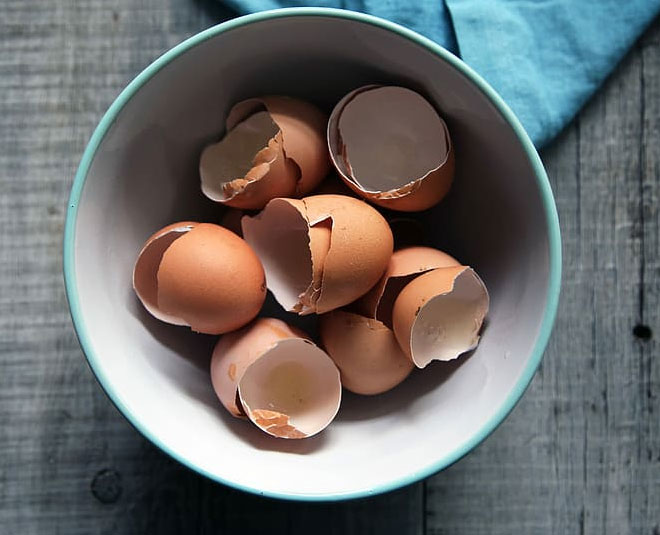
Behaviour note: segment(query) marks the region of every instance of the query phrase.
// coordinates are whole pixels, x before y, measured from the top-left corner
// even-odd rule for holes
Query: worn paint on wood
[[[61,236],[68,192],[81,152],[99,118],[123,86],[162,51],[226,16],[214,0],[83,0],[0,0],[0,401],[0,534],[119,534],[304,533],[509,534],[513,533],[660,534],[660,363],[658,355],[660,272],[659,230],[660,132],[660,23],[654,25],[572,125],[543,154],[556,196],[563,233],[565,262],[564,288],[556,328],[541,368],[525,396],[505,424],[470,456],[427,481],[384,496],[349,503],[327,504],[283,503],[245,495],[212,483],[187,470],[160,453],[129,426],[107,400],[85,364],[70,324],[61,278]]]

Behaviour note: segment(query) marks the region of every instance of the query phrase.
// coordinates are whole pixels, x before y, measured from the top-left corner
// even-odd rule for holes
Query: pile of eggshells
[[[393,234],[387,220],[371,204],[397,211],[413,212],[428,209],[446,196],[454,176],[454,154],[447,126],[431,104],[417,93],[404,87],[366,86],[350,92],[336,106],[329,117],[309,102],[282,96],[255,97],[238,103],[228,112],[225,137],[203,149],[199,165],[202,191],[209,198],[229,208],[220,224],[177,222],[154,233],[140,251],[133,273],[133,286],[144,307],[159,320],[207,334],[222,334],[211,357],[210,378],[221,404],[235,417],[246,418],[271,436],[294,439],[309,437],[327,427],[339,410],[342,387],[357,394],[375,395],[396,387],[417,367],[422,369],[433,360],[449,361],[476,347],[489,303],[488,292],[476,272],[440,250],[415,245],[393,251]],[[309,335],[279,319],[258,317],[268,289],[286,312],[318,316],[319,346]],[[324,181],[332,166],[348,189],[333,175]]]

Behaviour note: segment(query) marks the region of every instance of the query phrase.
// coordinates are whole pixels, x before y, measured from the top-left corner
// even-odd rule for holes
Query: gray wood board
[[[173,0],[52,0],[48,2],[0,0],[0,534],[64,534],[351,533],[508,534],[513,533],[660,534],[660,367],[655,333],[659,330],[660,253],[658,249],[660,142],[660,23],[656,22],[571,126],[542,154],[556,195],[564,240],[564,284],[557,324],[543,363],[525,396],[506,422],[471,455],[429,480],[383,496],[348,503],[314,504],[285,503],[249,496],[209,482],[169,459],[131,428],[103,394],[86,365],[70,324],[61,277],[61,240],[66,200],[79,157],[100,116],[125,84],[161,52],[227,15],[213,1]]]

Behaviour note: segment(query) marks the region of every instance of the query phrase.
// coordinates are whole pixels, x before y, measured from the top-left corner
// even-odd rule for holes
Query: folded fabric
[[[299,2],[295,0],[223,0],[226,5],[243,14],[274,8],[307,6],[343,8],[367,13],[393,21],[416,31],[457,54],[485,78],[498,92],[514,111],[537,146],[542,146],[554,137],[573,117],[585,102],[601,84],[629,48],[660,11],[660,0],[465,0],[319,0],[312,2]]]

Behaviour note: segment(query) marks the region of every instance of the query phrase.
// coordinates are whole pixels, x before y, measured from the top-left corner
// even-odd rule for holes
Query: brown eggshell
[[[278,341],[245,369],[244,373],[238,382],[238,395],[243,408],[249,419],[262,430],[271,435],[279,438],[298,439],[312,436],[323,430],[336,416],[341,400],[340,374],[334,363],[325,352],[308,340],[299,338],[286,338]]]
[[[242,224],[245,238],[262,260],[267,276],[268,285],[277,300],[286,310],[302,314],[323,313],[350,303],[368,291],[378,280],[384,271],[392,253],[393,239],[387,222],[376,210],[360,200],[338,195],[318,195],[304,198],[300,201],[289,199],[275,199],[255,218],[243,217]]]
[[[332,223],[332,219],[328,218],[320,221],[316,224],[309,227],[309,246],[311,254],[312,264],[312,283],[300,300],[302,307],[299,313],[303,313],[311,312],[316,310],[316,304],[320,295],[322,287],[324,268],[331,241]]]
[[[311,225],[329,218],[333,221],[329,247],[324,265],[321,292],[316,304],[316,313],[321,314],[351,303],[368,291],[380,278],[386,269],[393,250],[393,237],[387,221],[377,211],[361,200],[339,195],[317,195],[303,199],[307,210],[307,217]]]
[[[392,310],[395,300],[402,289],[417,276],[430,270],[443,267],[460,266],[458,261],[446,253],[434,248],[413,246],[396,250],[392,255],[385,273],[374,287],[354,304],[355,310],[367,317],[378,319],[391,328],[392,324]]]
[[[213,351],[210,367],[211,380],[216,394],[225,408],[236,417],[245,417],[245,413],[237,402],[238,384],[246,369],[278,341],[287,338],[306,338],[305,334],[282,321],[274,318],[257,318],[251,323],[236,331],[231,332],[220,337]]]
[[[281,130],[285,157],[294,161],[298,169],[298,179],[295,192],[289,195],[278,195],[271,197],[284,196],[301,196],[309,193],[320,184],[329,171],[330,163],[325,136],[325,132],[327,124],[327,115],[314,105],[302,100],[284,96],[266,96],[244,100],[234,107],[227,118],[228,128],[232,128],[234,124],[256,109],[265,108]]]
[[[217,225],[200,223],[172,243],[163,254],[157,275],[159,309],[168,314],[182,318],[195,331],[210,334],[220,334],[242,327],[257,315],[264,301],[266,292],[265,275],[259,259],[247,243],[232,232]]]
[[[373,395],[385,392],[395,387],[409,375],[414,366],[402,351],[392,331],[379,321],[341,310],[335,310],[321,316],[319,328],[323,346],[340,370],[343,387],[357,394]]]
[[[267,112],[262,111],[248,116],[236,124],[230,124],[228,119],[228,132],[222,140],[206,147],[202,153],[200,160],[201,187],[204,194],[212,200],[240,209],[261,209],[271,199],[278,196],[289,196],[295,194],[299,176],[298,168],[293,162],[285,157],[283,146],[283,134]]]
[[[389,209],[403,211],[421,211],[436,205],[449,191],[454,174],[454,156],[450,137],[446,124],[431,105],[420,95],[404,87],[370,85],[359,88],[346,95],[333,109],[327,126],[327,138],[330,157],[340,176],[356,193],[374,203]]]
[[[158,291],[157,274],[164,253],[175,240],[181,237],[199,223],[185,221],[166,226],[158,231],[148,238],[140,252],[133,271],[133,286],[137,296],[150,314],[162,321],[177,325],[189,325],[179,317],[163,312],[158,305]]]
[[[313,272],[309,224],[305,215],[306,209],[303,201],[294,199],[274,199],[268,203],[265,209],[254,217],[244,216],[242,220],[243,233],[246,240],[256,252],[263,264],[267,277],[268,287],[285,310],[292,312],[303,312],[303,297],[310,292],[313,280]],[[316,269],[317,277],[320,270],[318,266]]]
[[[449,361],[478,346],[479,332],[488,310],[489,302],[488,292],[483,282],[471,268],[463,266],[436,269],[418,276],[401,291],[394,304],[393,313],[393,326],[395,335],[402,349],[416,366],[422,368],[433,360]]]

